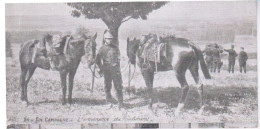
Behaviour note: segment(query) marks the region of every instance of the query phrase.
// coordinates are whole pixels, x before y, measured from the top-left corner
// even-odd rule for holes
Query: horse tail
[[[203,56],[203,54],[200,48],[196,46],[191,45],[199,59],[201,68],[205,78],[207,79],[211,79],[211,77],[208,69],[204,59]]]
[[[24,53],[28,50],[26,50],[28,46],[28,44],[29,43],[25,42],[21,44],[19,54],[19,60],[21,68],[23,68],[24,63],[23,62],[23,57],[25,54]]]
[[[29,55],[30,53],[30,49],[31,47],[35,47],[35,45],[40,41],[35,39],[34,40],[30,40],[25,42],[22,44],[21,44],[19,53],[19,57],[20,63],[21,63],[23,59],[22,59],[25,54]]]

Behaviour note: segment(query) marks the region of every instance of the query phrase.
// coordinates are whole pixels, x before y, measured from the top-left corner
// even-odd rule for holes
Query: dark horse
[[[207,68],[201,51],[200,48],[191,43],[187,40],[182,38],[177,38],[174,36],[167,36],[163,37],[160,37],[160,42],[162,43],[166,43],[166,50],[165,48],[166,53],[165,58],[174,66],[175,74],[181,86],[182,91],[182,95],[179,102],[177,109],[175,110],[175,114],[178,115],[182,109],[183,109],[185,100],[189,89],[189,86],[186,80],[185,74],[188,69],[189,69],[196,83],[196,86],[198,90],[200,97],[200,102],[201,108],[200,112],[202,112],[204,107],[203,102],[203,85],[200,80],[199,75],[198,68],[199,70],[199,61],[203,73],[206,79],[210,79],[211,77]],[[127,42],[127,54],[131,64],[135,64],[136,62],[136,57],[137,55],[139,61],[138,64],[141,70],[142,75],[145,81],[146,85],[148,89],[148,93],[150,100],[149,104],[149,108],[152,108],[152,105],[154,101],[153,94],[153,83],[154,79],[155,67],[156,66],[154,61],[146,61],[141,57],[141,53],[140,51],[142,47],[140,44],[142,45],[140,40],[136,39],[134,39],[130,41],[128,37]],[[145,68],[144,66],[145,63]]]
[[[64,51],[61,56],[59,55],[57,60],[59,61],[61,65],[60,65],[58,70],[60,74],[61,83],[62,91],[62,104],[66,104],[66,95],[67,83],[66,85],[67,76],[69,76],[69,86],[68,103],[72,104],[72,94],[74,77],[77,69],[81,60],[81,58],[85,53],[89,56],[94,60],[96,52],[96,44],[95,40],[97,36],[97,33],[93,36],[85,36],[84,34],[78,39],[74,39],[71,37],[69,41],[68,38],[70,35],[63,36],[59,41]],[[47,70],[50,70],[50,62],[48,58],[47,59],[48,51],[47,49],[46,51],[46,44],[49,43],[49,42],[52,37],[52,35],[47,34],[43,39],[41,43],[42,47],[41,51],[36,51],[36,57],[34,63],[32,63],[32,57],[34,49],[40,44],[39,40],[30,40],[22,44],[21,49],[19,54],[19,58],[21,67],[20,84],[21,89],[22,87],[21,94],[21,100],[28,103],[27,91],[27,87],[30,80],[34,72],[37,67]]]

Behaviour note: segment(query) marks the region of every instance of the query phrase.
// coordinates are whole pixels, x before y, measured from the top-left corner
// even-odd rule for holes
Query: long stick
[[[155,73],[157,73],[157,54],[158,54],[155,50],[154,54],[155,52],[155,69],[156,69]],[[155,44],[154,45],[155,47]]]
[[[95,78],[95,74],[96,64],[94,64],[94,69],[92,73],[92,80],[91,89],[91,93],[93,93],[93,90]]]
[[[129,69],[128,78],[128,82],[129,92],[128,93],[130,97],[131,87],[131,83],[130,85],[131,81],[131,64],[129,64]]]

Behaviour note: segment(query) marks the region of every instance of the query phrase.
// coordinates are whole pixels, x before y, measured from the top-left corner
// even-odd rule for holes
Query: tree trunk
[[[120,25],[121,27],[122,21],[123,18],[119,19],[113,19],[115,20],[110,19],[110,17],[108,18],[102,18],[102,20],[107,26],[111,33],[113,37],[113,42],[116,47],[119,47],[119,42],[118,37],[119,29]]]
[[[116,27],[114,26],[108,26],[108,28],[110,31],[113,37],[113,42],[115,46],[119,47],[119,41],[118,37],[119,29],[120,25]]]

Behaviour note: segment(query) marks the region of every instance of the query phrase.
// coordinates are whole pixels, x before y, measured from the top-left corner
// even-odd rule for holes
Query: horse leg
[[[186,72],[181,72],[183,73],[176,73],[177,80],[178,80],[181,85],[182,93],[181,98],[177,107],[176,112],[175,110],[175,115],[178,116],[182,109],[183,109],[186,98],[189,90],[189,86],[186,80],[185,73]]]
[[[198,91],[199,95],[200,103],[200,108],[201,106],[199,113],[201,114],[203,112],[204,106],[203,89],[203,85],[200,80],[199,75],[199,71],[198,73],[199,68],[198,64],[198,60],[194,60],[189,69],[193,77],[196,84],[196,87]]]
[[[72,104],[72,98],[73,84],[75,75],[76,71],[77,70],[71,70],[73,71],[69,72],[69,88],[68,101],[69,104]]]
[[[177,63],[175,67],[176,73],[175,71],[176,77],[181,86],[182,92],[182,94],[178,105],[176,110],[175,111],[175,116],[178,116],[182,109],[183,109],[186,98],[189,90],[189,86],[186,80],[185,74],[188,68],[191,63],[191,62],[188,61],[192,60],[190,56],[188,55],[183,55],[179,57],[179,61]]]
[[[65,70],[61,70],[60,73],[61,82],[62,92],[62,105],[66,104],[66,87],[67,89],[66,85],[67,71]]]
[[[141,69],[142,73],[141,71],[143,77],[145,81],[146,87],[147,85],[147,90],[149,98],[149,108],[152,108],[153,103],[154,99],[153,94],[153,86],[154,72],[150,70],[146,69],[146,70]]]
[[[74,78],[78,67],[80,62],[81,61],[76,61],[76,63],[73,63],[73,67],[74,66],[69,73],[69,89],[68,100],[69,104],[72,104],[72,94],[74,82]]]
[[[28,69],[21,67],[20,83],[21,91],[21,99],[22,101],[26,101],[25,98],[25,94],[24,96],[25,91],[24,93],[25,87],[24,89],[25,80]]]
[[[24,84],[24,98],[26,102],[28,102],[27,91],[27,87],[30,80],[36,68],[37,67],[34,67],[29,69],[29,74]]]

